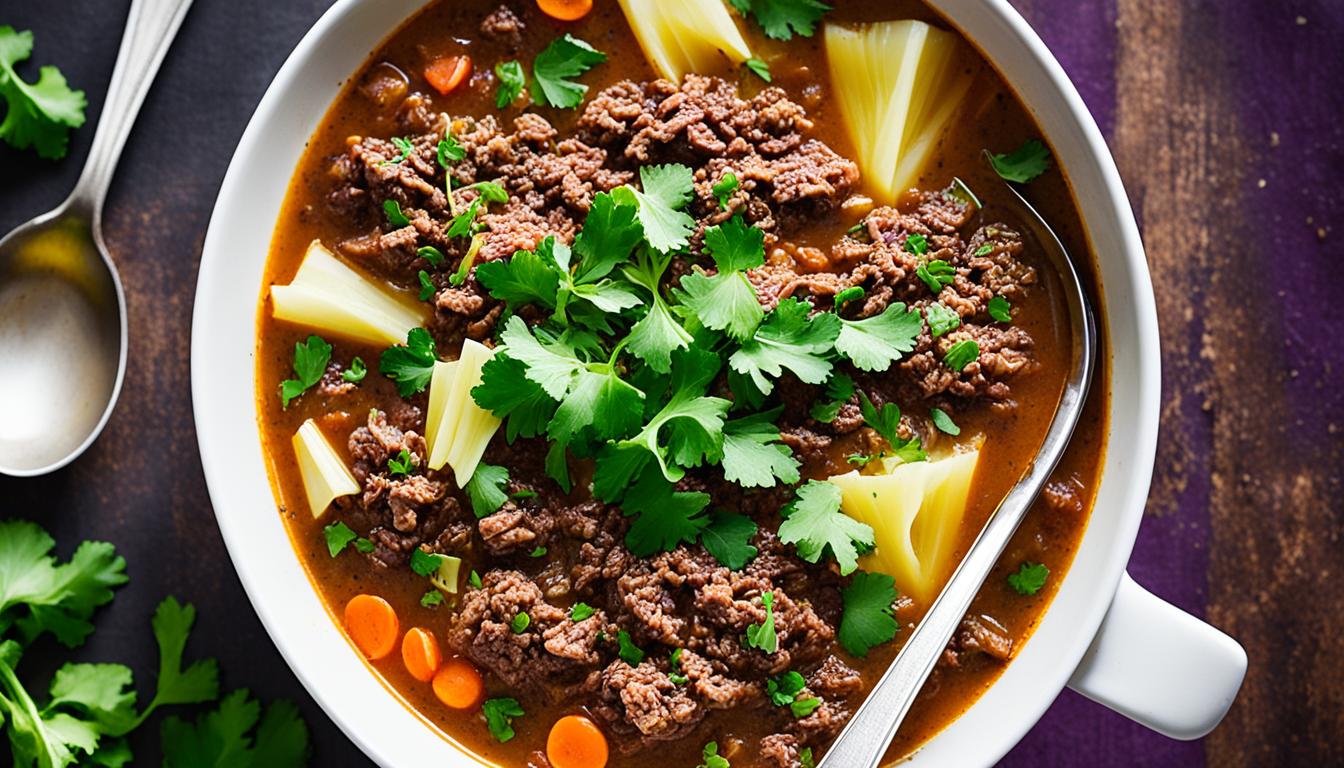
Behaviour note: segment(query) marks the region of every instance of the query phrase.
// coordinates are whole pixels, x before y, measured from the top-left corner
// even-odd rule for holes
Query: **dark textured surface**
[[[1338,230],[1344,201],[1332,189],[1344,172],[1344,59],[1339,56],[1344,7],[1334,0],[1283,2],[1188,0],[1015,0],[1078,85],[1112,146],[1140,221],[1154,274],[1163,334],[1163,428],[1152,497],[1130,569],[1139,581],[1187,610],[1209,617],[1244,643],[1252,661],[1248,681],[1226,724],[1204,741],[1170,742],[1067,692],[1004,763],[1013,766],[1280,766],[1344,764],[1344,506],[1340,477],[1344,459],[1344,359],[1337,340],[1344,335],[1344,254]],[[240,133],[275,71],[327,1],[197,0],[140,116],[106,206],[105,232],[128,289],[131,343],[126,389],[105,434],[86,456],[54,476],[33,480],[0,479],[0,517],[30,517],[52,530],[63,556],[85,537],[111,540],[128,559],[132,582],[97,619],[98,631],[77,658],[132,663],[145,687],[156,657],[147,624],[155,602],[168,593],[197,604],[201,614],[189,654],[218,656],[226,688],[248,686],[267,698],[285,696],[298,701],[314,734],[316,766],[368,764],[305,694],[270,642],[247,601],[225,552],[206,496],[191,425],[188,346],[196,267],[214,196]],[[78,0],[58,4],[10,0],[0,5],[0,23],[36,31],[35,62],[56,64],[90,96],[90,122],[97,119],[128,3],[124,0]],[[56,204],[73,183],[93,134],[89,127],[75,134],[69,159],[53,164],[0,147],[0,232]],[[158,729],[150,727],[134,739],[141,764],[156,763]],[[24,661],[27,668],[52,666],[59,655],[44,647]]]

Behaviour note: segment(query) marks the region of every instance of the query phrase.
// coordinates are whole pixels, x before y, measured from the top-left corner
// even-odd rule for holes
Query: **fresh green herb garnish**
[[[920,315],[917,309],[907,309],[903,303],[897,302],[886,307],[880,315],[859,320],[840,319],[840,329],[834,343],[836,351],[849,358],[856,368],[865,371],[885,371],[905,354],[913,350],[922,327]]]
[[[922,461],[927,458],[917,434],[906,440],[902,440],[899,435],[899,428],[901,413],[900,408],[894,403],[885,403],[881,409],[876,408],[864,392],[860,392],[860,409],[865,423],[879,433],[891,447],[891,455],[906,463]],[[879,456],[865,458],[861,463],[865,464]],[[859,463],[851,457],[851,463]]]
[[[631,667],[635,667],[639,665],[645,657],[645,652],[643,651],[634,644],[630,635],[626,630],[618,630],[618,654],[621,659]]]
[[[567,34],[550,43],[534,60],[531,93],[533,101],[538,105],[572,109],[580,104],[588,89],[587,85],[575,82],[571,79],[581,75],[593,67],[608,60],[606,54],[596,50],[584,41]]]
[[[941,336],[960,326],[961,322],[959,314],[940,302],[935,302],[928,305],[925,309],[925,314],[932,336],[936,338]]]
[[[408,449],[402,448],[398,454],[388,459],[387,464],[389,474],[396,476],[408,476],[418,465],[418,457],[414,456]]]
[[[418,279],[420,286],[418,297],[420,301],[426,301],[434,296],[436,289],[428,273],[424,270],[418,270]]]
[[[798,757],[799,759],[801,768],[816,768],[813,752],[811,747],[804,747],[799,753]]]
[[[410,225],[410,219],[404,214],[398,201],[390,198],[384,201],[383,207],[387,220],[393,227],[400,228]]]
[[[805,678],[798,671],[791,670],[767,679],[767,693],[772,703],[776,706],[785,706],[793,703],[797,696],[806,686]]]
[[[744,64],[749,70],[768,83],[772,82],[772,77],[768,63],[757,57],[753,57],[746,60]]]
[[[372,541],[361,536],[354,541],[355,550],[363,554],[367,554],[373,551],[375,547]]]
[[[87,102],[83,91],[70,89],[58,67],[48,65],[40,68],[38,80],[34,83],[25,82],[14,69],[15,65],[29,57],[33,47],[32,31],[16,31],[11,25],[0,26],[0,97],[8,104],[0,126],[0,139],[19,151],[33,146],[41,158],[58,160],[67,155],[69,132],[83,125],[85,118],[84,112]]]
[[[417,256],[426,260],[432,266],[436,268],[441,267],[446,258],[442,251],[433,246],[424,246],[417,249]]]
[[[718,201],[721,208],[727,209],[729,201],[734,193],[739,189],[739,181],[737,176],[731,171],[726,171],[722,176],[718,182],[713,185],[712,191]]]
[[[595,609],[591,606],[582,602],[578,602],[571,607],[569,616],[572,621],[577,623],[585,620],[591,617],[595,614]]]
[[[849,517],[840,511],[841,494],[838,486],[825,482],[810,480],[797,490],[795,498],[783,508],[782,513],[785,518],[778,531],[780,541],[796,545],[799,557],[811,563],[817,563],[828,549],[837,561],[842,575],[847,575],[857,569],[857,559],[861,548],[865,551],[872,548],[875,542],[873,528]]]
[[[956,274],[955,268],[945,261],[941,260],[932,260],[917,267],[916,274],[935,294],[940,293],[944,287],[954,282]]]
[[[657,251],[665,253],[687,247],[689,235],[695,230],[695,220],[683,210],[694,194],[693,173],[689,167],[677,164],[640,167],[641,190],[631,188],[638,203],[638,217],[649,245]]]
[[[543,546],[538,546],[529,553],[529,557],[536,558],[542,557],[546,555],[548,551],[547,547]]]
[[[483,702],[482,709],[487,721],[487,727],[492,736],[499,742],[504,743],[515,737],[516,733],[512,725],[513,718],[521,717],[526,714],[516,699],[512,698],[492,698]]]
[[[444,137],[436,145],[436,159],[440,166],[446,170],[456,163],[464,159],[466,154],[465,149],[459,144],[451,133],[445,131]]]
[[[855,573],[849,585],[842,589],[843,611],[837,639],[850,654],[861,658],[865,657],[871,648],[891,641],[899,630],[899,624],[893,615],[892,606],[897,597],[893,578],[887,574],[861,572]]]
[[[932,421],[936,428],[945,433],[954,436],[959,435],[961,431],[959,427],[945,411],[937,407],[933,407],[930,413]]]
[[[854,382],[848,375],[838,372],[834,372],[827,381],[826,386],[825,400],[819,400],[813,406],[810,412],[811,417],[823,423],[832,423],[838,415],[841,407],[850,401],[855,391]]]
[[[955,371],[960,372],[971,362],[976,360],[979,355],[979,344],[973,340],[964,339],[954,343],[945,354],[943,360],[944,364]]]
[[[994,247],[991,243],[984,243],[977,248],[973,255],[979,257],[987,255],[992,252]]]
[[[499,510],[508,500],[508,495],[505,490],[509,481],[509,474],[507,468],[480,462],[467,483],[465,490],[475,516],[478,520],[488,516]]]
[[[293,369],[297,378],[281,382],[280,393],[283,408],[309,388],[317,384],[321,379],[331,358],[332,346],[316,335],[310,335],[306,341],[295,343]]]
[[[473,236],[469,249],[460,262],[457,268],[449,278],[450,286],[461,286],[466,280],[473,266],[475,259],[484,243],[484,235],[478,234]]]
[[[514,634],[522,634],[531,624],[531,617],[525,612],[519,612],[510,623],[510,628]]]
[[[729,0],[730,4],[744,16],[753,15],[768,37],[779,40],[790,40],[795,34],[805,37],[811,37],[815,32],[816,26],[825,12],[830,11],[832,7],[816,0]]]
[[[845,304],[854,301],[862,300],[865,295],[865,291],[862,286],[855,285],[844,289],[836,294],[833,301],[836,309],[839,310]]]
[[[822,699],[815,697],[797,699],[790,704],[790,710],[794,717],[800,719],[809,715],[822,704]]]
[[[1008,323],[1012,321],[1011,312],[1011,305],[1009,301],[1003,297],[996,295],[989,300],[987,307],[987,312],[993,319],[999,322]]]
[[[323,528],[324,537],[331,557],[336,557],[352,542],[358,538],[357,534],[343,522],[339,521]]]
[[[398,155],[394,158],[382,162],[383,165],[390,164],[402,164],[411,154],[414,150],[414,146],[411,141],[403,137],[392,137],[390,141],[398,151]]]
[[[473,570],[469,572],[468,582],[471,587],[478,589],[482,588],[482,581],[481,577],[477,571]]]
[[[782,410],[782,406],[771,411],[751,415],[726,422],[722,432],[722,452],[721,463],[726,479],[745,488],[775,486],[776,479],[788,485],[799,481],[799,463],[789,447],[779,442],[780,433],[775,421]]]
[[[518,491],[510,493],[508,497],[512,500],[520,500],[537,498],[539,494],[535,491],[528,489],[523,489]]]
[[[746,628],[745,646],[758,649],[766,653],[774,653],[778,651],[778,639],[773,610],[773,604],[774,596],[773,592],[763,592],[761,596],[761,601],[765,611],[765,618],[762,624],[753,623]]]
[[[670,551],[681,543],[693,543],[711,520],[702,513],[709,502],[709,495],[701,492],[680,492],[655,469],[649,467],[626,493],[622,506],[625,515],[639,515],[630,526],[625,538],[626,546],[638,557],[646,557],[661,551]]]
[[[422,577],[428,577],[436,573],[446,558],[443,554],[429,553],[418,547],[412,550],[410,561],[410,566],[413,572]]]
[[[1008,154],[990,154],[991,164],[1000,177],[1006,180],[1019,183],[1027,183],[1039,176],[1048,169],[1050,162],[1050,152],[1039,139],[1029,139],[1013,152]]]
[[[521,93],[526,81],[526,77],[523,67],[517,60],[497,63],[494,68],[494,72],[498,81],[495,104],[497,108],[503,109],[515,101]]]
[[[768,394],[773,390],[772,378],[778,378],[786,368],[802,381],[809,384],[820,384],[830,375],[832,364],[827,356],[841,331],[841,320],[833,313],[822,313],[810,318],[811,305],[791,296],[780,302],[766,317],[756,330],[728,360],[733,371],[746,375],[761,393]]]
[[[358,384],[363,381],[367,374],[367,367],[361,357],[356,356],[352,360],[348,368],[342,372],[342,380],[348,383]]]
[[[1010,586],[1019,594],[1026,596],[1035,595],[1044,587],[1050,571],[1043,563],[1023,562],[1017,572],[1008,575],[1007,580]]]
[[[905,251],[917,256],[923,255],[927,252],[928,243],[925,234],[914,233],[907,236],[903,246]]]
[[[707,228],[705,232],[705,250],[712,256],[718,271],[712,277],[698,271],[685,275],[681,281],[682,290],[675,293],[678,301],[689,309],[705,327],[726,332],[734,339],[741,340],[751,335],[765,316],[745,271],[764,264],[763,230],[745,225],[740,213],[723,224]]]
[[[396,383],[400,396],[407,397],[422,391],[429,385],[437,357],[435,343],[428,331],[419,327],[409,330],[406,344],[394,346],[387,349],[381,355],[379,367],[382,374]]]
[[[431,608],[442,604],[444,600],[443,594],[436,588],[432,588],[422,595],[419,602],[422,607]]]
[[[711,514],[710,524],[701,531],[700,540],[703,547],[721,564],[733,570],[740,570],[759,553],[757,548],[749,543],[752,537],[756,534],[758,526],[751,518],[740,514],[718,510]]]
[[[712,741],[703,747],[702,756],[703,762],[696,768],[732,768],[729,762],[725,757],[718,755],[718,746],[716,742]]]

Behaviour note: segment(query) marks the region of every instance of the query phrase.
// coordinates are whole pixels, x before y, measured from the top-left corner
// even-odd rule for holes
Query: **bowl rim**
[[[303,36],[270,84],[249,121],[222,182],[202,250],[191,332],[191,379],[194,416],[203,470],[220,530],[241,582],[272,640],[312,697],[355,744],[380,765],[402,765],[436,752],[457,755],[451,764],[479,765],[474,757],[394,694],[354,651],[309,582],[276,509],[260,441],[254,394],[256,301],[276,216],[303,148],[337,92],[373,48],[425,4],[424,0],[337,0]],[[1035,77],[1009,80],[1037,119],[1068,168],[1088,236],[1103,272],[1099,314],[1108,324],[1111,398],[1104,470],[1092,518],[1067,575],[1031,639],[996,682],[969,709],[916,753],[910,764],[994,764],[1041,718],[1081,660],[1105,615],[1137,536],[1156,451],[1160,380],[1156,307],[1138,228],[1113,159],[1096,124],[1063,69],[1025,20],[1004,0],[928,0],[967,35],[1008,79],[1004,56]],[[1048,122],[1061,130],[1050,130],[1040,107],[1060,112]],[[348,37],[370,42],[351,51]],[[1119,333],[1134,343],[1116,348]]]

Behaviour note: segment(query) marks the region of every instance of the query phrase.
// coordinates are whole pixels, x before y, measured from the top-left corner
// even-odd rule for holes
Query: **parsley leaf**
[[[440,166],[446,170],[456,163],[464,159],[466,155],[465,149],[459,144],[451,133],[446,131],[443,137],[438,143],[436,149],[436,159]]]
[[[941,336],[960,326],[961,322],[959,314],[940,302],[935,302],[928,305],[925,309],[925,314],[932,336],[936,338]]]
[[[338,555],[352,542],[359,536],[344,522],[339,521],[323,528],[323,532],[330,556],[334,558]]]
[[[723,444],[722,465],[726,479],[747,488],[756,487],[773,487],[776,483],[776,478],[786,484],[798,483],[800,464],[788,446],[778,442],[780,434],[774,423],[783,408],[777,408],[768,412],[755,414],[725,423],[723,430]]]
[[[1009,301],[1002,296],[996,295],[989,300],[987,307],[987,312],[995,321],[1006,323],[1010,323],[1012,319],[1010,311],[1012,306]]]
[[[716,742],[712,741],[703,747],[702,757],[704,762],[696,768],[731,768],[729,761],[724,757],[718,754],[718,746]]]
[[[649,245],[657,251],[665,253],[687,247],[689,235],[695,230],[695,220],[682,210],[692,198],[694,190],[693,175],[689,167],[678,164],[640,167],[641,190],[630,188],[638,202],[638,216]]]
[[[218,671],[215,659],[198,660],[183,668],[182,658],[186,642],[196,615],[194,606],[180,604],[174,597],[168,597],[159,604],[152,619],[151,624],[159,651],[160,660],[155,695],[146,709],[139,717],[137,726],[158,706],[195,703],[212,700],[218,695]]]
[[[854,381],[848,375],[841,372],[833,372],[826,384],[825,400],[819,400],[813,406],[810,412],[812,418],[824,423],[831,423],[836,419],[842,406],[848,403],[855,393]]]
[[[427,301],[434,296],[436,289],[428,273],[424,270],[419,270],[417,275],[420,288],[418,295],[419,301]]]
[[[795,544],[800,558],[817,564],[825,550],[829,549],[839,565],[841,574],[847,575],[856,569],[859,550],[872,548],[875,542],[873,528],[840,512],[841,493],[838,487],[826,482],[810,480],[797,490],[795,498],[781,510],[785,518],[778,531],[781,542]]]
[[[422,607],[431,608],[440,605],[444,602],[444,595],[436,588],[431,588],[422,595],[419,602]]]
[[[519,436],[532,437],[542,433],[552,417],[558,404],[541,386],[527,377],[525,363],[502,353],[498,353],[483,366],[481,384],[471,390],[472,398],[478,405],[505,420],[505,434],[510,444]]]
[[[332,346],[316,335],[310,335],[306,341],[296,343],[293,360],[293,369],[297,378],[286,380],[281,383],[280,394],[283,408],[287,408],[288,404],[308,389],[320,381],[330,360],[332,350]]]
[[[412,550],[409,564],[413,572],[422,577],[428,577],[434,575],[446,558],[443,554],[431,553],[417,547]]]
[[[712,191],[719,203],[720,207],[726,209],[732,196],[739,189],[739,181],[737,176],[731,171],[725,171],[718,182],[713,185]]]
[[[928,455],[923,451],[918,435],[913,435],[907,440],[902,440],[899,436],[899,428],[901,413],[900,408],[894,403],[885,403],[879,411],[864,393],[860,392],[860,409],[865,423],[879,433],[892,448],[892,455],[904,462],[914,462],[926,460]],[[862,457],[848,457],[851,463],[863,465],[883,455],[879,454],[874,456]]]
[[[0,124],[0,138],[19,151],[33,146],[42,159],[57,160],[66,155],[70,130],[81,127],[85,120],[84,110],[87,104],[83,90],[71,90],[59,69],[49,65],[40,67],[38,81],[30,84],[20,78],[13,66],[31,56],[34,36],[31,31],[16,31],[11,25],[0,26],[0,95],[7,104],[4,119]]]
[[[607,364],[590,364],[579,370],[572,388],[558,408],[547,427],[547,433],[551,440],[567,445],[580,430],[591,426],[594,436],[604,440],[625,437],[638,428],[642,420],[644,393],[619,377],[614,366]]]
[[[571,608],[569,616],[572,621],[577,623],[585,620],[595,614],[595,609],[582,601],[574,604]]]
[[[414,150],[414,146],[411,141],[403,137],[392,137],[390,141],[398,151],[398,155],[394,158],[385,161],[381,164],[391,164],[398,165],[403,163],[411,154]]]
[[[860,371],[885,371],[894,362],[913,349],[922,327],[919,311],[912,308],[907,310],[905,304],[897,302],[887,306],[880,315],[860,320],[840,319],[840,332],[835,341],[835,349],[850,360]]]
[[[790,40],[796,34],[805,37],[811,37],[822,15],[832,7],[816,0],[729,0],[730,4],[744,15],[753,14],[768,37],[779,40]]]
[[[512,307],[524,304],[534,304],[550,309],[555,309],[561,278],[561,271],[545,250],[539,245],[536,251],[519,250],[508,260],[495,260],[486,262],[476,267],[476,279],[496,298],[506,302]]]
[[[525,612],[518,612],[510,623],[510,627],[513,634],[522,634],[531,624],[531,619],[529,614]]]
[[[372,541],[361,536],[360,538],[356,539],[354,544],[357,551],[364,554],[368,554],[374,550],[375,546]]]
[[[711,519],[701,514],[711,499],[707,493],[674,491],[674,486],[650,467],[643,472],[638,482],[627,491],[621,506],[625,515],[639,515],[630,526],[625,538],[626,546],[638,557],[646,557],[661,551],[670,551],[681,543],[693,543]]]
[[[357,384],[363,381],[367,374],[367,367],[361,357],[356,356],[352,360],[348,368],[342,372],[342,379],[344,382]]]
[[[594,196],[583,228],[574,241],[573,250],[581,259],[574,276],[575,283],[592,283],[610,274],[614,267],[628,261],[634,249],[643,239],[642,226],[639,219],[639,205],[632,191],[627,188],[621,188],[612,193],[599,193]]]
[[[394,199],[388,198],[383,202],[383,209],[388,222],[394,227],[401,228],[409,225],[411,220],[404,214],[398,201]]]
[[[959,427],[945,411],[940,408],[934,407],[930,411],[931,418],[936,428],[945,433],[954,436],[959,435],[961,431]]]
[[[893,640],[899,629],[899,624],[893,615],[892,606],[897,597],[893,578],[887,574],[862,572],[855,574],[849,585],[842,590],[843,610],[838,636],[839,642],[851,654],[860,658],[865,657],[871,648]]]
[[[508,485],[509,475],[507,468],[482,462],[478,464],[465,488],[474,514],[477,519],[486,517],[499,510],[509,498],[504,489]]]
[[[1007,580],[1010,586],[1019,594],[1026,596],[1035,595],[1044,587],[1050,571],[1044,564],[1023,562],[1017,572],[1008,575]]]
[[[417,327],[409,331],[406,344],[394,346],[385,350],[381,355],[379,367],[381,373],[396,383],[400,396],[407,397],[422,391],[429,385],[437,357],[435,343],[429,332],[422,328]]]
[[[44,632],[50,632],[63,644],[71,648],[81,645],[94,627],[88,622],[94,610],[112,599],[112,589],[126,583],[125,562],[109,543],[88,541],[80,545],[68,562],[59,565],[51,554],[55,541],[41,528],[30,521],[11,520],[0,522],[0,637],[16,625],[21,640],[26,644]]]
[[[636,667],[642,662],[645,657],[645,652],[634,644],[630,635],[626,630],[618,630],[618,656],[631,667]]]
[[[499,742],[504,743],[512,739],[517,734],[511,724],[514,717],[523,717],[525,713],[516,699],[512,698],[492,698],[483,702],[482,709],[487,721],[487,727],[492,736]]]
[[[680,480],[684,473],[682,468],[698,466],[707,458],[721,456],[723,444],[723,422],[730,403],[724,399],[705,395],[706,389],[719,370],[719,357],[712,352],[693,347],[677,353],[671,370],[669,400],[636,436],[619,444],[623,448],[640,448],[655,459],[665,478],[672,483]]]
[[[442,251],[433,246],[424,246],[417,249],[417,256],[426,260],[432,266],[436,268],[442,266],[446,258]]]
[[[408,476],[419,464],[419,459],[406,448],[402,448],[397,455],[388,458],[387,465],[389,474],[395,476]]]
[[[623,267],[623,273],[627,279],[651,293],[652,301],[648,306],[647,313],[631,327],[626,343],[631,352],[641,359],[653,370],[660,373],[668,373],[671,366],[671,356],[674,351],[687,348],[693,337],[677,321],[663,298],[659,285],[662,276],[670,262],[670,256],[643,249],[634,263]]]
[[[533,61],[532,97],[535,104],[560,108],[572,108],[579,105],[588,89],[587,85],[574,82],[570,79],[583,74],[593,67],[608,60],[606,54],[596,50],[584,41],[567,34],[551,42]]]
[[[762,604],[765,610],[765,618],[762,624],[753,623],[746,628],[746,647],[756,648],[766,653],[774,653],[778,651],[778,640],[773,609],[774,592],[765,592],[760,595]]]
[[[749,70],[768,83],[772,82],[772,78],[768,63],[758,57],[753,57],[746,60],[744,64]]]
[[[991,154],[990,159],[993,167],[1000,177],[1006,180],[1019,183],[1027,183],[1039,176],[1048,169],[1050,162],[1050,152],[1039,139],[1029,139],[1013,152],[1008,154]]]
[[[816,768],[813,752],[811,747],[805,747],[799,752],[798,756],[801,768]]]
[[[794,717],[800,719],[809,715],[814,711],[822,704],[822,700],[817,697],[803,698],[797,699],[789,705],[790,710]]]
[[[943,363],[956,372],[960,372],[970,363],[979,358],[979,344],[973,340],[964,339],[953,343],[944,356]]]
[[[740,214],[722,224],[708,228],[705,232],[705,250],[712,254],[718,273],[709,277],[699,270],[686,275],[681,280],[682,290],[676,292],[677,300],[686,306],[706,328],[725,331],[736,340],[745,339],[753,333],[764,317],[764,312],[744,271],[764,264],[763,230],[746,225]]]
[[[784,673],[767,679],[767,693],[772,703],[776,706],[785,706],[793,702],[806,686],[805,678],[798,671],[790,670]]]
[[[499,84],[496,93],[496,107],[502,109],[515,101],[521,93],[526,81],[526,76],[522,66],[517,60],[497,63],[493,69]]]
[[[926,235],[918,233],[913,233],[908,235],[903,245],[905,251],[917,256],[924,255],[927,251],[928,243]]]
[[[945,261],[941,260],[932,260],[917,267],[916,274],[929,288],[935,294],[940,293],[944,287],[954,282],[956,274],[955,268]]]
[[[165,768],[210,768],[228,766],[232,768],[299,768],[307,763],[310,748],[308,731],[293,703],[284,700],[273,702],[262,711],[260,703],[252,699],[246,689],[239,689],[225,696],[217,709],[203,713],[192,723],[171,716],[163,723],[161,734]]]
[[[779,378],[784,368],[790,370],[805,383],[818,384],[826,380],[833,366],[825,356],[832,347],[840,331],[840,319],[832,313],[822,313],[809,319],[810,304],[791,297],[782,301],[768,314],[752,336],[730,357],[729,363],[733,370],[749,376],[753,384],[765,395],[773,391],[773,384],[767,377]]]
[[[711,516],[709,525],[701,532],[701,543],[708,552],[723,565],[733,570],[740,570],[759,553],[757,548],[749,543],[757,531],[757,525],[752,519],[744,515],[717,510]]]

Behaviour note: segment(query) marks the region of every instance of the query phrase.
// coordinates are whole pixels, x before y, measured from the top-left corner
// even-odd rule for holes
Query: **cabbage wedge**
[[[314,421],[308,418],[293,436],[292,441],[311,513],[314,518],[320,518],[334,498],[360,493],[360,486],[339,455],[326,439]]]
[[[860,167],[870,189],[886,203],[894,203],[898,196],[918,182],[919,176],[970,89],[974,77],[966,65],[975,58],[953,34],[919,21],[906,20],[871,23],[852,27],[827,22],[823,32],[834,92],[858,155]]]
[[[827,479],[842,492],[841,509],[849,516],[872,527],[875,533],[875,549],[860,559],[861,569],[891,574],[898,589],[927,607],[942,588],[954,565],[952,561],[980,452],[976,450],[933,461],[885,464],[882,474],[864,475],[854,471]]]
[[[448,362],[436,361],[431,380],[426,426],[426,440],[429,448],[428,467],[435,471],[447,464],[453,468],[457,487],[464,488],[474,472],[486,448],[501,423],[500,419],[477,405],[469,392],[481,382],[483,365],[493,357],[493,351],[478,342],[469,339],[464,341],[458,360]]]
[[[709,72],[719,67],[726,58],[734,64],[740,64],[754,56],[723,0],[620,0],[621,7],[647,58],[662,76],[679,84],[687,72]]]
[[[386,346],[404,343],[409,330],[424,324],[429,317],[423,306],[416,307],[349,267],[315,239],[309,246],[298,271],[289,286],[272,285],[270,291],[274,318],[322,330],[326,333],[370,344]]]

